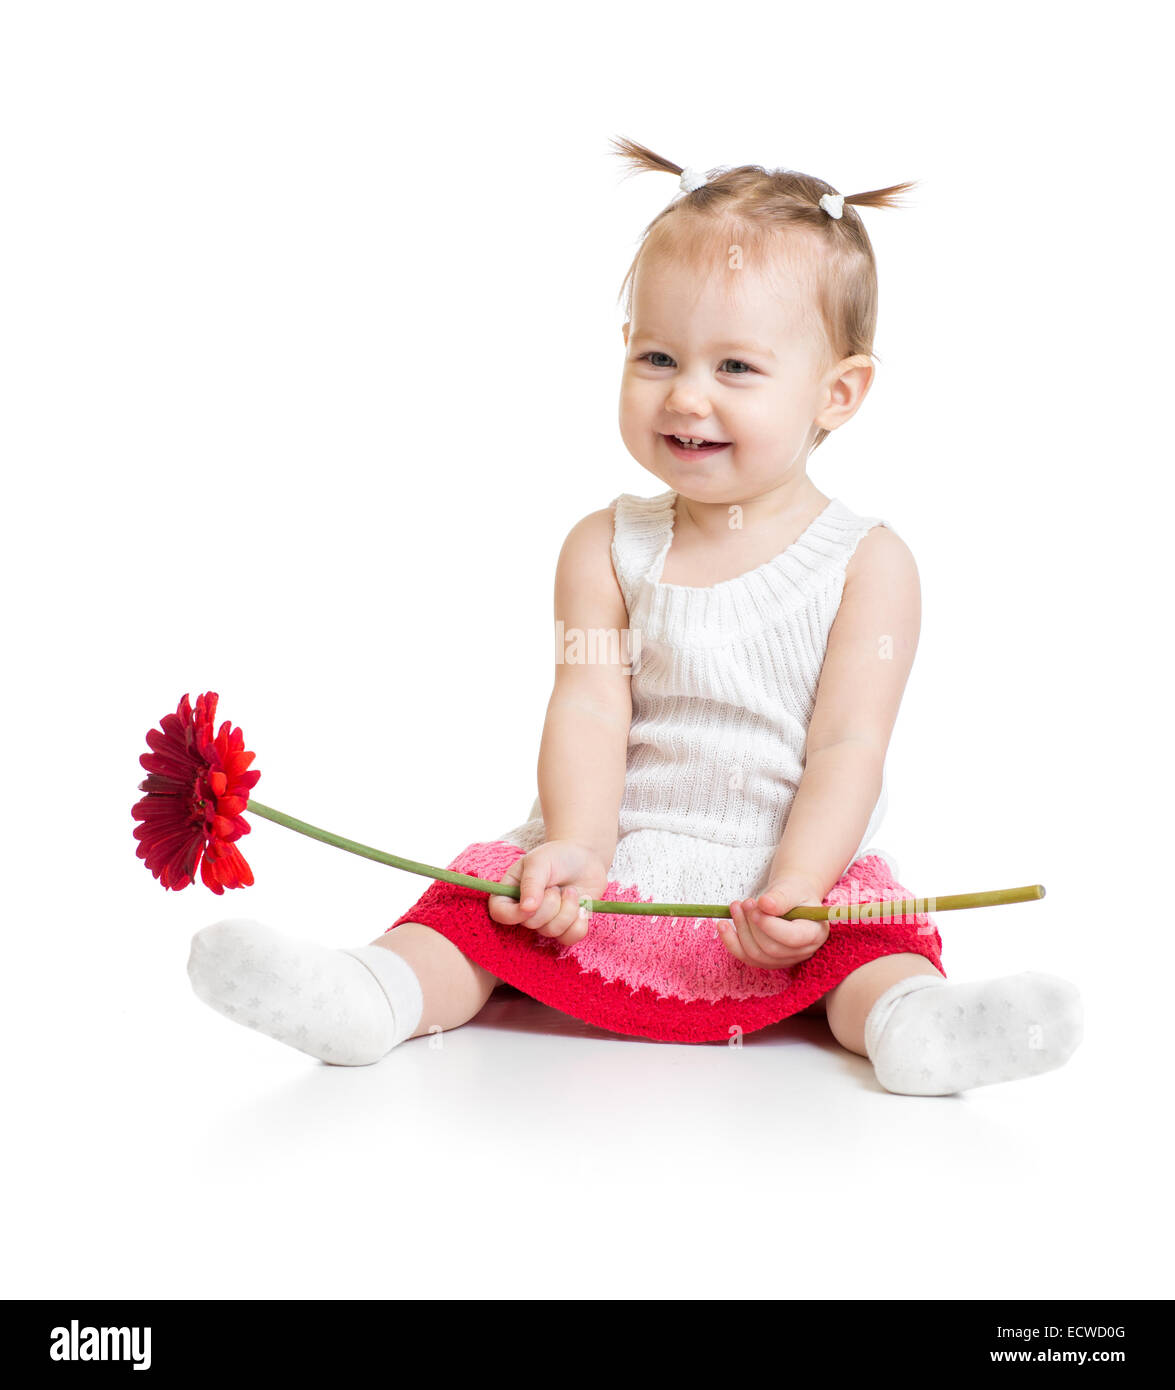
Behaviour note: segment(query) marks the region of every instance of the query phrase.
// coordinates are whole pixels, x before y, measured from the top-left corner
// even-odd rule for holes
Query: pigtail
[[[906,205],[896,200],[901,193],[917,187],[919,181],[912,181],[880,189],[846,196],[843,203],[859,207],[901,207]]]
[[[628,174],[645,171],[668,172],[679,176],[684,172],[682,168],[638,143],[623,137],[612,137],[613,153],[619,155],[629,167]]]

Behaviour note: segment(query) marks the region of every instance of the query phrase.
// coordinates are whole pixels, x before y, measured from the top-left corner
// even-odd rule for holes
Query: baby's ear
[[[630,327],[630,322],[626,322],[622,327],[622,331],[625,345],[626,347],[628,342]]]

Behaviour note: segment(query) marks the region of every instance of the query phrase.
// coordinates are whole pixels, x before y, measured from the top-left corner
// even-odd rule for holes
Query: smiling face
[[[626,354],[620,401],[620,430],[627,449],[642,466],[685,497],[702,501],[731,501],[757,496],[805,477],[806,458],[819,428],[833,429],[855,411],[868,388],[872,366],[843,369],[859,359],[835,361],[804,278],[778,265],[769,283],[751,267],[727,270],[723,264],[711,274],[653,255],[641,263],[634,281],[631,322],[624,327]],[[698,437],[724,446],[692,449],[678,445],[673,436]]]

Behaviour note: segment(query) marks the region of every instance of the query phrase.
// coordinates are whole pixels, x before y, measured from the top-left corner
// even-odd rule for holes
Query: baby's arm
[[[628,737],[632,714],[630,679],[624,668],[628,648],[619,640],[628,623],[627,609],[611,563],[612,511],[606,507],[585,517],[569,533],[560,554],[555,577],[555,620],[563,622],[563,661],[557,664],[539,755],[538,787],[547,840],[570,840],[594,849],[606,867],[611,863],[618,837],[618,816],[624,788]]]
[[[806,743],[805,768],[771,871],[771,879],[799,877],[809,881],[814,899],[821,900],[833,886],[858,847],[880,793],[884,760],[918,643],[921,614],[920,584],[914,557],[902,539],[891,529],[877,525],[861,539],[848,565],[841,603],[830,633]]]
[[[630,679],[625,670],[628,648],[619,639],[627,624],[627,610],[611,564],[612,513],[606,508],[587,516],[570,531],[558,559],[555,586],[556,637],[564,658],[556,663],[554,689],[549,702],[538,764],[540,803],[545,825],[545,841],[511,867],[503,881],[519,885],[519,897],[490,896],[489,911],[494,920],[509,925],[520,924],[570,945],[588,932],[587,918],[578,916],[580,895],[602,898],[618,837],[618,817],[625,781],[628,736],[632,713]]]

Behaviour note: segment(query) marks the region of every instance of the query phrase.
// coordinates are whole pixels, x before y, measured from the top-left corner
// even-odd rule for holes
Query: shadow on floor
[[[723,1047],[732,1045],[725,1040],[703,1043],[667,1043],[652,1039],[617,1033],[594,1026],[533,999],[510,985],[499,984],[480,1013],[466,1026],[529,1034],[544,1034],[655,1046]],[[779,1023],[743,1036],[741,1045],[745,1047],[815,1045],[831,1052],[842,1053],[846,1052],[831,1034],[823,1015],[808,1014],[785,1019]]]

